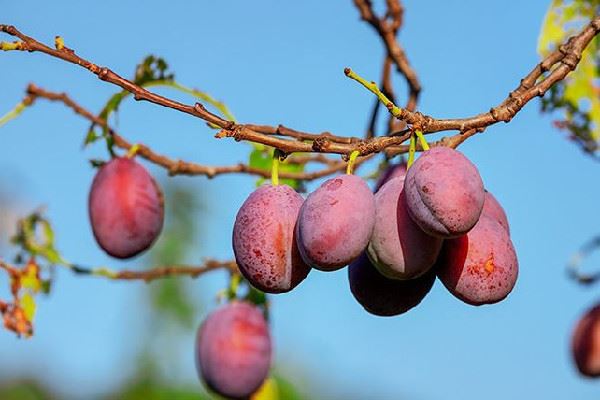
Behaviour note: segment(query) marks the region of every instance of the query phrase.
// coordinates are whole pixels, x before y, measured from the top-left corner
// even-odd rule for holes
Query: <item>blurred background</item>
[[[599,165],[552,126],[552,117],[541,113],[535,99],[509,124],[494,125],[459,148],[477,165],[487,187],[506,208],[520,264],[518,284],[508,299],[494,306],[470,307],[453,298],[438,281],[422,304],[405,315],[382,319],[366,313],[349,292],[346,269],[333,273],[314,272],[292,293],[271,297],[271,321],[275,347],[275,373],[284,398],[329,399],[505,399],[509,398],[598,399],[600,382],[580,378],[571,362],[569,344],[572,326],[582,312],[598,299],[598,287],[580,288],[566,277],[565,264],[582,243],[598,233]],[[14,24],[25,33],[49,44],[58,34],[82,56],[131,77],[137,64],[149,53],[166,58],[178,81],[206,92],[225,102],[241,122],[284,124],[302,130],[361,136],[372,105],[372,96],[342,74],[348,65],[364,76],[378,81],[384,52],[379,39],[348,0],[178,2],[62,1],[3,2],[1,23]],[[206,395],[196,376],[193,353],[194,333],[201,320],[217,306],[215,294],[227,284],[227,273],[217,271],[196,279],[171,279],[156,283],[114,282],[57,270],[51,295],[39,299],[33,338],[25,340],[0,330],[0,399],[196,399]],[[0,130],[0,223],[4,243],[0,251],[11,254],[6,242],[16,219],[43,205],[54,224],[58,249],[70,260],[92,265],[137,269],[178,261],[198,264],[202,257],[231,258],[231,232],[236,212],[256,183],[254,178],[242,175],[208,178],[167,178],[165,171],[145,163],[165,190],[168,210],[165,230],[153,251],[128,263],[108,258],[95,244],[87,217],[87,195],[94,173],[87,159],[108,157],[102,142],[81,150],[89,124],[62,106],[41,101]],[[549,1],[489,3],[474,0],[441,2],[405,0],[405,21],[399,38],[424,87],[419,109],[437,117],[460,117],[479,113],[502,101],[539,59],[536,42]],[[201,120],[131,99],[121,104],[116,127],[131,142],[143,142],[163,154],[207,164],[230,164],[247,161],[252,146],[227,139],[217,140]],[[52,91],[65,91],[87,108],[97,112],[117,89],[92,77],[87,71],[43,55],[13,52],[0,54],[0,115],[19,103],[29,81]],[[0,299],[8,296],[7,276],[0,274]],[[398,76],[393,83],[402,103],[405,83]],[[157,88],[172,97],[191,103],[191,97]],[[364,177],[375,170],[376,163],[358,170]],[[599,256],[587,261],[598,266]],[[312,191],[319,182],[306,185]]]

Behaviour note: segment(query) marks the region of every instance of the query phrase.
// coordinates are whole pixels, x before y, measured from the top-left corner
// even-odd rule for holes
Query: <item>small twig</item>
[[[147,282],[163,278],[177,276],[188,276],[192,278],[196,278],[201,275],[208,272],[220,269],[224,269],[236,274],[240,273],[235,260],[226,261],[206,260],[203,265],[197,266],[187,266],[183,265],[163,266],[150,269],[137,271],[129,270],[122,270],[118,271],[105,268],[90,268],[77,265],[70,266],[69,269],[76,274],[81,275],[86,275],[107,278],[111,280],[139,280]]]
[[[581,265],[584,259],[588,257],[592,253],[600,249],[600,236],[597,236],[584,245],[578,252],[573,255],[567,266],[567,272],[570,278],[574,279],[577,282],[584,285],[590,285],[600,281],[600,270],[593,273],[585,273],[581,271]]]

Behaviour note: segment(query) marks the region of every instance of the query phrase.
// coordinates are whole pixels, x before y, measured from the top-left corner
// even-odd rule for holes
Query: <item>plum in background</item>
[[[510,235],[510,230],[507,216],[503,208],[493,195],[488,191],[486,189],[485,195],[485,199],[483,208],[482,215],[486,215],[498,221],[507,231]]]
[[[409,213],[415,222],[427,233],[443,238],[453,238],[465,234],[477,223],[484,204],[485,194],[482,180],[475,166],[461,153],[448,147],[434,147],[421,155],[408,170],[404,185]]]
[[[431,270],[419,278],[408,280],[395,280],[389,279],[380,274],[370,261],[365,253],[348,267],[348,278],[351,291],[356,300],[370,313],[377,316],[395,316],[406,312],[418,305],[431,289],[435,280],[435,272]]]
[[[271,363],[272,347],[268,326],[260,309],[252,304],[245,302],[234,301],[209,315],[197,331],[196,342],[195,360],[199,376],[211,390],[227,398],[236,399],[246,399],[253,393],[258,390],[268,375]]]
[[[574,330],[572,338],[572,355],[578,370],[583,375],[589,377],[600,377],[600,302],[584,314],[578,322]]]
[[[403,188],[404,184],[404,177],[398,177],[386,182],[375,195],[375,205],[376,211],[374,228],[368,247],[368,255],[381,274],[391,279],[413,279],[425,273],[434,265],[442,245],[442,239],[428,235],[411,219],[406,208],[406,202]]]
[[[448,290],[455,296],[468,304],[475,305],[491,304],[503,300],[512,290],[516,282],[518,273],[518,262],[514,248],[507,232],[501,224],[492,218],[483,215],[475,226],[469,233],[458,238],[445,240],[435,267],[439,278]]]
[[[144,167],[131,158],[119,157],[111,160],[99,169],[93,181],[88,200],[89,215],[94,236],[101,248],[113,257],[124,259],[132,257],[149,248],[158,237],[162,229],[164,217],[164,207],[162,194],[156,182]]]
[[[374,192],[378,192],[383,185],[387,182],[397,177],[405,177],[407,171],[407,167],[406,163],[402,162],[401,163],[393,164],[388,165],[387,167],[381,174],[375,185]]]
[[[301,208],[296,228],[299,250],[305,262],[317,269],[325,271],[334,271],[347,265],[357,258],[365,249],[373,231],[375,212],[375,203],[373,195],[366,183],[360,177],[353,175],[343,175],[328,180],[308,196]]]
[[[260,187],[251,194],[243,204],[237,214],[233,230],[233,248],[238,266],[244,277],[255,287],[265,292],[272,293],[281,293],[290,291],[306,278],[311,268],[304,263],[299,253],[294,236],[297,217],[304,199],[289,186],[285,185],[274,186],[267,184]]]

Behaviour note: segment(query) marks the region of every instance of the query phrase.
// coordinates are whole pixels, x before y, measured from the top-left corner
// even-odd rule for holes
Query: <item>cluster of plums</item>
[[[238,212],[233,231],[233,249],[240,272],[255,287],[267,293],[282,293],[290,291],[306,278],[311,270],[334,271],[347,266],[351,292],[360,304],[370,313],[381,316],[401,315],[418,304],[432,288],[436,275],[452,294],[468,304],[477,305],[496,303],[509,295],[517,279],[518,263],[510,237],[507,218],[501,206],[484,187],[476,167],[458,151],[445,147],[436,147],[423,153],[408,170],[401,164],[393,166],[382,176],[374,194],[363,179],[349,174],[327,180],[305,199],[287,185],[263,185],[250,195]],[[118,157],[102,166],[95,177],[89,197],[89,212],[94,235],[100,246],[110,255],[119,258],[133,257],[151,246],[163,227],[164,209],[161,191],[149,173],[132,158]],[[212,391],[229,398],[247,398],[258,389],[267,377],[271,362],[271,341],[267,323],[260,308],[245,301],[233,301],[210,315],[199,328],[196,343],[196,362],[201,377]]]
[[[368,311],[378,315],[397,315],[417,304],[428,291],[437,275],[450,292],[466,303],[476,305],[495,303],[505,298],[515,285],[518,271],[518,262],[510,237],[507,218],[501,206],[484,187],[476,167],[458,151],[445,147],[436,147],[423,153],[407,171],[403,164],[386,173],[373,194],[363,179],[353,175],[340,176],[327,180],[305,199],[287,185],[263,185],[250,195],[238,212],[233,231],[233,249],[241,273],[256,288],[269,293],[287,292],[297,286],[313,268],[323,271],[333,271],[349,265],[349,277],[352,293]]]
[[[418,305],[431,288],[437,276],[454,296],[469,304],[478,305],[495,303],[505,298],[515,286],[519,264],[510,238],[507,218],[501,206],[484,187],[476,167],[458,151],[444,147],[437,147],[423,153],[408,170],[401,164],[393,166],[383,174],[373,194],[363,179],[353,175],[339,176],[326,181],[305,199],[287,185],[263,185],[250,195],[238,212],[233,231],[233,248],[240,271],[253,286],[267,293],[282,293],[290,291],[306,278],[311,270],[334,271],[347,266],[351,292],[360,304],[370,313],[381,316],[391,316],[403,313]],[[271,359],[271,344],[267,326],[259,308],[245,302],[233,302],[216,311],[205,320],[198,333],[196,359],[202,378],[213,391],[230,398],[248,398],[267,377]]]

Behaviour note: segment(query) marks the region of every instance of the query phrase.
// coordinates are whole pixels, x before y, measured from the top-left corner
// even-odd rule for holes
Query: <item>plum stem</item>
[[[140,145],[139,144],[136,144],[132,145],[126,155],[127,158],[131,158],[130,159],[135,157],[140,147]]]
[[[416,138],[415,134],[412,134],[410,138],[409,147],[409,154],[407,164],[407,170],[410,168],[414,161],[416,149]]]
[[[238,288],[241,281],[241,275],[239,274],[231,274],[231,276],[228,290],[227,291],[227,298],[230,300],[236,299],[237,297]]]
[[[272,165],[271,176],[271,182],[273,186],[278,186],[279,184],[279,167],[281,152],[277,149],[275,149],[273,155]]]
[[[419,139],[423,150],[426,151],[430,149],[430,147],[425,137],[422,132],[423,131],[417,130],[416,131],[416,135]]]
[[[350,154],[346,170],[346,174],[351,175],[353,174],[354,170],[354,166],[357,158],[360,154],[360,153],[357,149]]]

